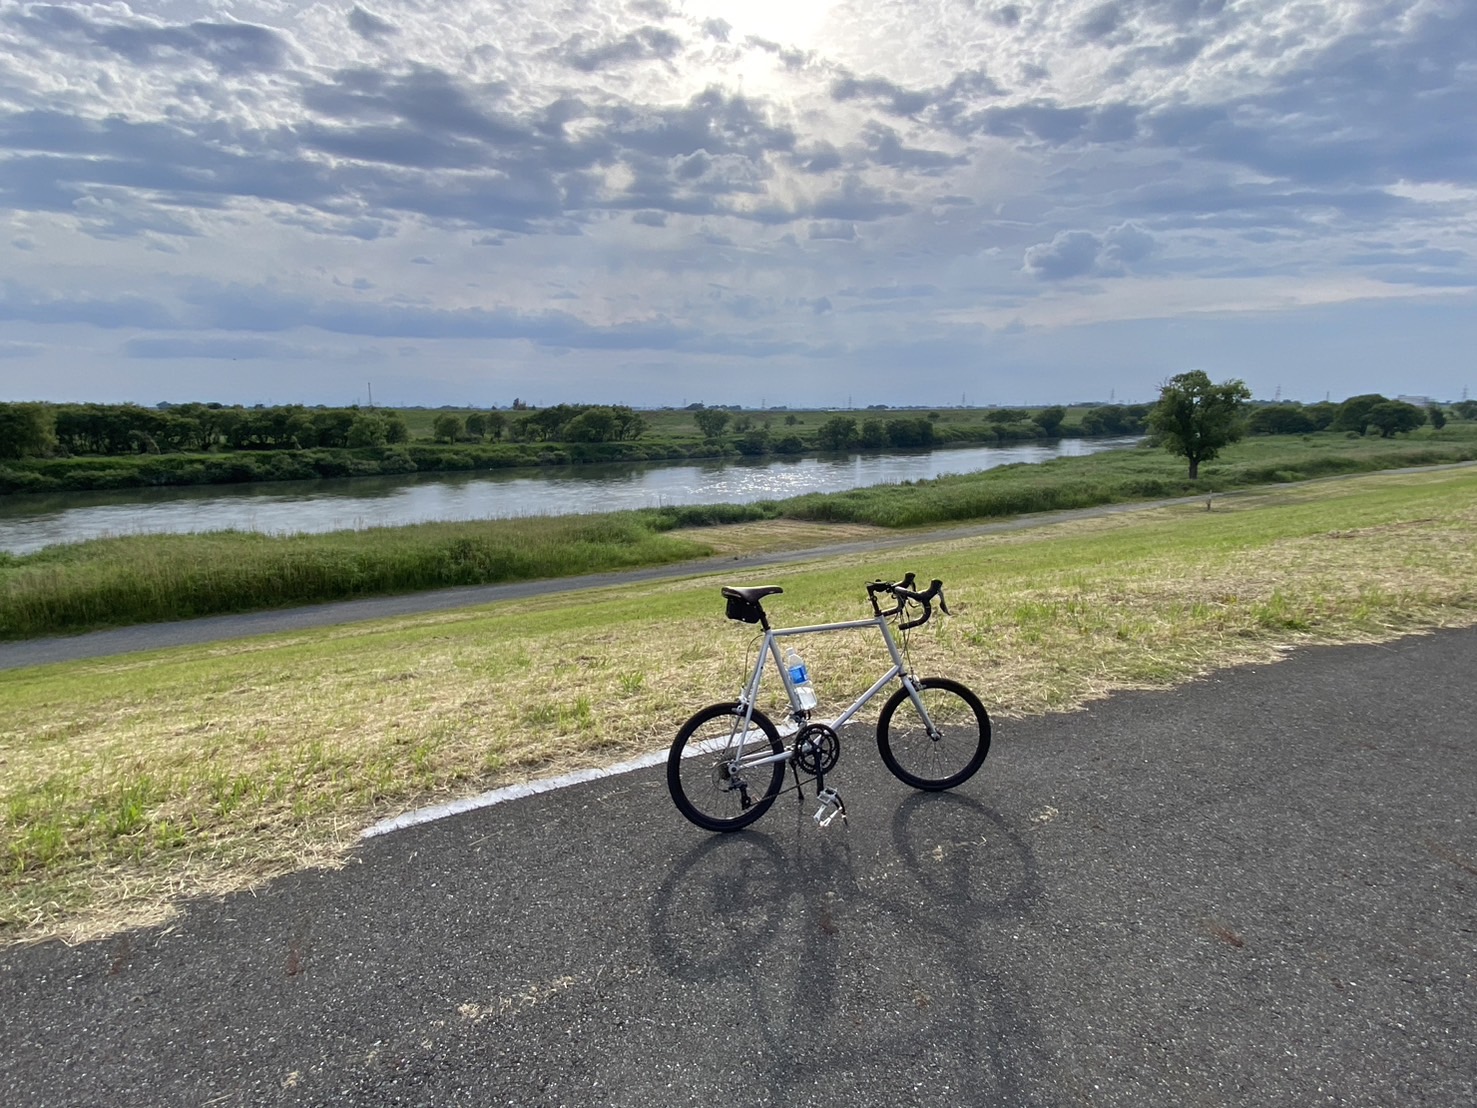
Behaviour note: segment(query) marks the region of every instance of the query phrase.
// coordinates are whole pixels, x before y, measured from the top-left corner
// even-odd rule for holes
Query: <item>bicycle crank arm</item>
[[[826,787],[817,794],[820,805],[813,818],[818,827],[825,828],[839,815],[843,822],[847,821],[845,807],[840,795],[834,788]]]

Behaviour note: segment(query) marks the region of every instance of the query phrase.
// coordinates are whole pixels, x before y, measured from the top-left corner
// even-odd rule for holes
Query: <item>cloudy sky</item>
[[[1189,368],[1246,380],[1257,397],[1313,401],[1373,391],[1459,399],[1477,383],[1477,9],[1472,0],[346,0],[177,0],[52,4],[0,0],[0,399],[508,405],[511,401],[769,405],[1000,404],[1152,399],[1166,377]]]

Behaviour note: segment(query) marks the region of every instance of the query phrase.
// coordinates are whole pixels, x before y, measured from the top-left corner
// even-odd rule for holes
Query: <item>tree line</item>
[[[409,442],[411,436],[403,417],[395,411],[357,408],[309,408],[299,405],[241,407],[209,403],[171,405],[0,403],[0,458],[193,453],[221,451],[381,448]],[[1251,404],[1245,385],[1236,380],[1216,385],[1197,371],[1170,379],[1156,404],[1102,405],[1088,409],[1074,427],[1064,428],[1066,409],[1055,405],[1035,411],[1006,407],[990,409],[982,417],[1000,441],[1058,437],[1063,433],[1098,436],[1154,434],[1163,442],[1183,442],[1193,471],[1217,449],[1245,434],[1301,434],[1329,431],[1390,436],[1414,430],[1427,423],[1439,430],[1446,421],[1446,408],[1433,404],[1424,409],[1374,393],[1356,396],[1342,402]],[[952,436],[936,431],[938,416],[831,416],[806,438],[796,430],[797,416],[787,415],[783,428],[717,407],[695,410],[694,419],[704,439],[749,455],[888,448],[927,449]],[[535,410],[517,401],[512,412],[437,413],[430,428],[436,442],[614,443],[638,440],[648,430],[647,420],[628,406],[561,404]],[[1477,401],[1464,400],[1449,407],[1461,419],[1477,419]]]
[[[528,409],[515,400],[515,411],[525,412],[510,419],[502,412],[495,409],[485,413],[471,413],[465,419],[452,413],[439,414],[433,422],[433,435],[437,441],[454,442],[464,437],[500,439],[506,431],[513,441],[536,442],[582,442],[586,443],[632,441],[639,439],[648,428],[645,419],[628,406],[564,404],[534,410]]]
[[[248,408],[196,402],[152,409],[134,404],[0,404],[0,456],[11,457],[196,453],[218,449],[267,450],[380,446],[408,441],[409,433],[403,420],[396,413],[353,408],[312,410],[296,405]]]
[[[1216,458],[1224,447],[1240,440],[1247,432],[1270,434],[1302,434],[1328,430],[1355,435],[1377,434],[1386,438],[1415,430],[1429,422],[1437,431],[1446,425],[1445,408],[1433,403],[1423,408],[1378,394],[1361,394],[1337,404],[1327,402],[1306,406],[1298,404],[1266,404],[1246,414],[1250,393],[1242,380],[1232,379],[1215,385],[1203,371],[1191,371],[1174,376],[1161,389],[1161,396],[1148,418],[1153,438],[1169,452],[1187,459],[1190,479],[1197,480],[1200,463]],[[1477,401],[1464,400],[1452,407],[1462,419],[1477,419]]]
[[[195,453],[219,450],[291,450],[383,447],[406,443],[412,438],[404,420],[396,411],[350,408],[309,409],[300,405],[240,407],[209,403],[189,403],[151,408],[133,404],[0,403],[0,458]],[[563,405],[508,416],[497,410],[460,416],[443,412],[432,421],[433,438],[444,442],[499,440],[506,434],[512,441],[613,442],[637,439],[645,430],[645,421],[627,406]]]

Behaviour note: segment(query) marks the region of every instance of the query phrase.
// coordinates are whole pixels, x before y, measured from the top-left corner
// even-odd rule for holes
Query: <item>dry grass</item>
[[[751,627],[723,622],[718,577],[449,613],[3,674],[0,682],[0,941],[77,940],[160,919],[183,898],[240,889],[287,871],[344,860],[363,827],[386,814],[530,777],[662,748],[694,707],[734,695],[755,642]],[[1118,689],[1166,687],[1220,667],[1270,660],[1297,645],[1381,640],[1420,629],[1477,623],[1477,471],[1362,478],[1299,490],[1081,521],[1042,529],[932,543],[879,555],[855,554],[749,577],[786,587],[768,606],[778,625],[865,615],[862,582],[910,569],[946,580],[953,615],[911,635],[916,670],[955,676],[974,686],[999,719],[1079,708]],[[882,669],[881,648],[853,635],[830,635],[805,642],[824,708],[843,704]],[[798,541],[789,533],[739,541]]]
[[[742,555],[817,548],[822,546],[896,537],[896,532],[890,529],[864,524],[849,524],[780,519],[705,527],[691,532],[693,539],[711,547],[715,555]]]

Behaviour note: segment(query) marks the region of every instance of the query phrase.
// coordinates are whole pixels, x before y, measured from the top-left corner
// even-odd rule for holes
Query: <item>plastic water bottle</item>
[[[798,704],[802,710],[810,710],[816,706],[817,699],[809,678],[806,665],[793,647],[788,650],[785,661],[791,684],[795,691]]]

